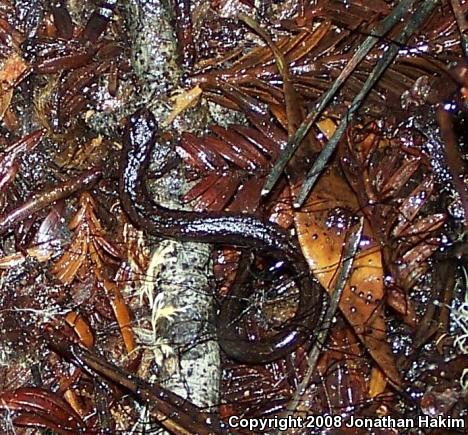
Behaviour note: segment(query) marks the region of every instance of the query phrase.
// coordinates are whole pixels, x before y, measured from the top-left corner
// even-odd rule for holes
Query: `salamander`
[[[273,254],[287,261],[293,268],[299,290],[299,303],[293,319],[280,331],[266,338],[250,341],[238,333],[235,323],[243,311],[243,303],[249,292],[248,287],[239,282],[233,288],[222,304],[217,321],[217,331],[220,346],[230,358],[243,362],[257,364],[268,362],[284,357],[310,338],[319,321],[324,301],[324,291],[318,283],[310,274],[308,266],[299,249],[286,231],[271,223],[263,221],[253,215],[224,212],[194,212],[168,209],[152,201],[146,186],[145,179],[153,148],[158,143],[159,129],[152,113],[146,109],[140,109],[127,119],[123,139],[123,148],[120,166],[119,195],[123,209],[134,225],[152,235],[182,241],[190,241],[246,248]]]

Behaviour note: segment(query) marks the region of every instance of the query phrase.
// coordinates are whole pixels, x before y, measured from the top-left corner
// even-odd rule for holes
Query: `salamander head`
[[[126,147],[130,150],[139,150],[144,153],[153,146],[159,133],[159,129],[154,115],[147,108],[141,108],[129,117],[127,118],[125,127],[124,140]]]
[[[126,123],[126,128],[129,129],[129,128],[133,130],[138,129],[146,129],[150,131],[158,130],[158,128],[155,117],[149,109],[145,108],[142,108],[137,110],[137,111],[127,118]]]

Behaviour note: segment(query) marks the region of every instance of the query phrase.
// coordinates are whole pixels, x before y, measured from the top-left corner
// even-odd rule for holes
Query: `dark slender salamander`
[[[297,277],[296,281],[300,290],[300,299],[296,313],[288,327],[267,338],[252,342],[237,333],[234,323],[243,311],[242,301],[248,296],[247,286],[235,285],[230,294],[222,305],[218,319],[218,335],[220,346],[231,358],[248,363],[265,363],[284,357],[310,337],[320,318],[324,301],[324,292],[320,285],[310,276],[309,268],[299,249],[291,240],[287,233],[275,225],[261,221],[254,216],[234,214],[226,212],[216,213],[205,213],[171,210],[151,202],[144,180],[150,162],[151,152],[159,137],[155,118],[147,109],[140,109],[127,120],[124,136],[124,147],[121,160],[119,189],[121,202],[124,210],[135,225],[153,235],[183,241],[192,241],[235,246],[272,252],[285,259],[291,264]]]

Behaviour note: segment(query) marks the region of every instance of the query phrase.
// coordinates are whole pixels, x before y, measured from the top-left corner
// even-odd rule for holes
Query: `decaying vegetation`
[[[0,391],[0,433],[35,434],[151,433],[162,429],[177,434],[239,433],[226,425],[230,416],[341,415],[344,422],[351,416],[411,418],[422,415],[462,418],[468,427],[468,272],[466,267],[468,222],[467,165],[468,84],[466,2],[456,0],[346,1],[334,0],[260,1],[95,1],[1,0],[0,5]],[[295,276],[296,268],[272,251],[245,246],[242,238],[206,245],[201,235],[188,244],[183,237],[169,242],[148,235],[122,205],[122,158],[126,118],[143,107],[152,109],[159,131],[152,164],[146,176],[151,194],[170,208],[192,209],[205,219],[224,212],[272,223],[283,231],[310,268],[310,276]],[[222,329],[247,338],[252,349],[275,332],[302,327],[304,312],[320,317],[292,353],[252,365],[229,357]],[[300,279],[310,279],[322,294],[315,307],[301,307]],[[344,428],[311,429],[306,433],[361,434],[367,430]],[[241,306],[235,316],[217,315],[227,307]],[[425,433],[453,433],[443,429],[426,429]],[[405,433],[383,429],[374,433]]]

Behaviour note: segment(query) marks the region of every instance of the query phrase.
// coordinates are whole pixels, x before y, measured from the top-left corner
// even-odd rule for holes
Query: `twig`
[[[417,0],[402,0],[395,8],[391,14],[381,21],[371,34],[362,44],[329,89],[319,99],[315,107],[308,115],[297,130],[293,138],[289,140],[287,145],[272,169],[261,192],[262,196],[267,196],[272,190],[285,168],[287,164],[318,117],[357,66],[367,55],[375,45],[385,34],[389,32],[394,25],[399,22]]]
[[[95,353],[79,346],[68,342],[60,337],[56,337],[54,331],[47,331],[47,344],[49,348],[67,360],[88,373],[111,382],[129,393],[141,404],[150,404],[152,408],[151,415],[156,418],[160,425],[172,433],[188,435],[195,433],[203,435],[223,433],[219,422],[215,416],[205,412],[200,408],[183,398],[157,385],[151,385],[142,379],[111,363]]]
[[[308,369],[294,396],[288,405],[282,417],[287,417],[295,412],[302,397],[305,393],[312,377],[315,372],[318,359],[322,351],[339,304],[344,289],[351,272],[354,261],[360,242],[363,228],[363,217],[361,216],[359,221],[347,238],[343,251],[342,262],[331,298],[331,302],[327,309],[324,319],[322,328],[318,334],[316,342],[308,357]]]
[[[401,45],[405,44],[412,35],[424,21],[437,4],[439,0],[425,0],[421,6],[405,26],[396,40],[391,43],[384,55],[377,63],[374,69],[353,101],[344,118],[335,132],[318,157],[307,175],[296,202],[292,205],[296,208],[300,208],[309,194],[315,183],[335,149],[344,132],[363,102],[366,96],[388,67],[397,55]]]

